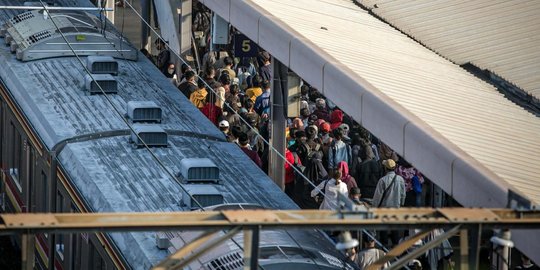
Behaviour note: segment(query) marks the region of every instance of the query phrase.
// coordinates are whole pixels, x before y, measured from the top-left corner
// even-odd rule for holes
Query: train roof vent
[[[114,77],[109,74],[94,74],[91,76],[87,74],[85,77],[85,89],[91,94],[100,94],[104,93],[109,94],[116,94],[118,91],[118,85],[117,81]],[[104,90],[102,92],[98,85]]]
[[[74,55],[73,48],[79,56],[110,56],[124,59],[137,60],[138,50],[124,38],[116,33],[110,22],[103,22],[93,14],[82,11],[58,10],[32,10],[17,15],[10,19],[5,21],[0,30],[0,35],[4,37],[4,41],[11,46],[12,52],[16,52],[16,58],[23,61],[29,61],[48,58]],[[110,24],[105,27],[103,23]]]
[[[210,159],[206,158],[185,158],[180,161],[180,176],[182,176],[185,182],[190,183],[205,183],[209,182],[220,183],[219,174],[219,169]]]
[[[132,132],[130,141],[134,143],[137,148],[144,147],[144,143],[150,147],[167,147],[168,143],[168,137],[166,132],[160,126],[154,125],[150,125],[134,124],[133,128],[135,132]]]
[[[90,72],[94,74],[108,74],[117,75],[118,73],[118,63],[113,57],[109,56],[88,56],[87,59],[87,67]]]
[[[241,269],[244,267],[244,263],[243,256],[239,253],[241,252],[233,252],[219,257],[218,258],[211,261],[206,264],[206,268],[210,270],[226,270]]]
[[[184,185],[185,189],[182,195],[182,206],[190,209],[191,210],[196,210],[200,208],[200,206],[205,207],[216,205],[223,204],[223,195],[217,190],[215,186],[203,184],[204,185]]]
[[[155,102],[151,101],[129,101],[127,104],[127,117],[132,120],[133,123],[140,122],[156,122],[160,123],[162,120],[162,110]]]
[[[157,232],[155,236],[156,238],[156,246],[159,248],[157,249],[165,250],[163,249],[168,249],[171,243],[167,235],[163,232]]]

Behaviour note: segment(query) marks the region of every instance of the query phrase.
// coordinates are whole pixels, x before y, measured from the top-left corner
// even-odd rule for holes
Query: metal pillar
[[[244,270],[258,270],[259,241],[259,235],[260,229],[257,225],[256,227],[246,228],[244,230]]]
[[[186,56],[190,54],[191,48],[192,24],[192,4],[193,6],[192,0],[181,0],[181,12],[178,14],[179,18],[179,27],[180,49],[180,55],[185,58]]]
[[[477,226],[472,227],[474,228],[469,229],[470,239],[469,244],[470,242],[469,264],[469,269],[471,270],[475,270],[479,269],[479,254],[481,242],[482,225],[480,224]]]
[[[469,241],[468,237],[468,233],[467,229],[462,229],[460,232],[460,254],[459,261],[460,265],[459,269],[463,270],[467,270],[469,269],[468,264],[468,260],[469,254],[468,245]]]
[[[150,10],[151,0],[141,0],[141,12],[140,14],[142,18],[141,21],[141,48],[144,48],[151,52],[150,35],[150,30],[148,26],[146,25],[145,21],[150,23],[150,16],[151,8]]]
[[[105,7],[108,11],[105,12],[105,15],[109,21],[113,24],[114,24],[115,16],[115,1],[111,0],[107,0],[109,1],[106,1]],[[108,10],[109,9],[111,10]]]
[[[272,90],[271,93],[271,121],[272,127],[271,132],[270,143],[271,147],[275,148],[283,156],[285,156],[285,150],[286,146],[285,135],[286,122],[284,108],[286,105],[283,98],[287,96],[287,67],[276,59],[272,57],[272,75],[273,79],[271,83]],[[284,167],[285,161],[274,151],[270,151],[269,158],[269,175],[280,188],[284,189],[285,185],[284,180],[285,172]]]
[[[33,234],[23,234],[21,238],[22,238],[22,249],[21,247],[22,253],[22,262],[21,266],[22,266],[21,270],[30,270],[34,268],[35,255],[34,253],[35,239],[35,235]]]

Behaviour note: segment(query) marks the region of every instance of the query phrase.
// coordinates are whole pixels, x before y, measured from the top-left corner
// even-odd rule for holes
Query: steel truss
[[[428,208],[384,208],[365,211],[287,210],[241,210],[190,212],[132,213],[58,213],[42,213],[0,214],[0,235],[11,234],[23,234],[23,269],[31,269],[33,260],[33,242],[35,233],[69,233],[92,232],[199,230],[206,231],[198,239],[182,248],[155,267],[155,269],[180,269],[205,252],[232,237],[241,230],[244,230],[244,257],[246,269],[257,269],[258,245],[259,231],[267,229],[312,229],[349,230],[366,229],[370,230],[411,229],[423,229],[423,231],[389,251],[387,255],[374,265],[373,269],[398,257],[417,240],[425,237],[431,229],[440,228],[447,229],[446,233],[401,258],[391,265],[391,269],[397,269],[405,264],[411,259],[436,246],[442,241],[460,232],[461,257],[459,269],[478,269],[479,246],[482,229],[523,229],[540,228],[540,211],[536,210],[521,211],[505,209],[457,208],[432,209]],[[218,235],[220,230],[228,231],[224,234]]]

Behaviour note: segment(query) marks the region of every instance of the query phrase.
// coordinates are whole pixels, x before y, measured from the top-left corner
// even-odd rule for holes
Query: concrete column
[[[178,15],[180,24],[179,30],[180,48],[180,54],[184,59],[190,54],[191,48],[192,23],[192,4],[193,6],[192,0],[181,0],[181,11]]]
[[[272,74],[273,79],[271,83],[272,90],[271,93],[271,130],[270,145],[279,151],[282,156],[285,156],[286,140],[285,135],[286,121],[284,108],[287,106],[284,97],[287,97],[287,67],[274,58],[272,58]],[[284,181],[285,173],[284,167],[285,161],[274,151],[270,151],[269,160],[269,175],[280,188],[284,189],[285,185]]]
[[[141,23],[141,48],[144,48],[151,52],[150,35],[150,30],[149,28],[144,21],[149,22],[150,22],[150,14],[151,10],[150,6],[151,4],[151,0],[141,0],[141,11],[140,13],[142,18]]]
[[[115,17],[114,16],[115,12],[114,10],[112,11],[107,11],[106,10],[105,15],[109,21],[113,24],[114,24],[115,20],[114,22]],[[115,9],[115,1],[113,0],[107,0],[105,6],[105,8],[108,8]]]

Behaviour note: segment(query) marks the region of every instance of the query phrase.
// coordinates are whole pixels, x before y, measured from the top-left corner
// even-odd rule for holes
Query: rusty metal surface
[[[540,211],[519,211],[499,209],[450,208],[446,209],[408,208],[398,209],[372,209],[373,218],[365,219],[359,214],[320,210],[245,210],[194,212],[130,213],[120,213],[78,214],[74,213],[58,214],[6,214],[0,215],[3,223],[0,223],[0,234],[17,233],[25,232],[30,233],[64,230],[69,231],[127,231],[197,229],[199,230],[232,228],[238,226],[249,226],[258,225],[265,229],[292,228],[362,228],[366,229],[407,227],[408,228],[427,228],[446,227],[458,224],[481,224],[485,227],[505,227],[540,228]]]

